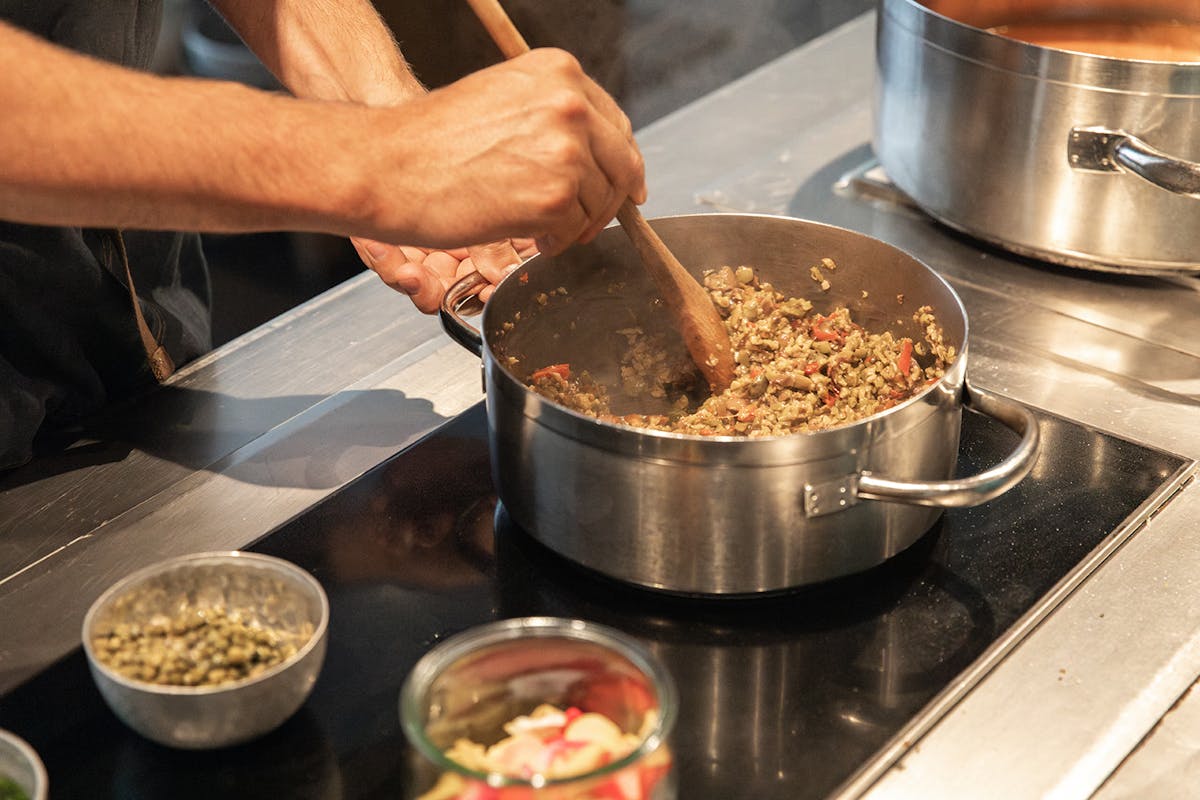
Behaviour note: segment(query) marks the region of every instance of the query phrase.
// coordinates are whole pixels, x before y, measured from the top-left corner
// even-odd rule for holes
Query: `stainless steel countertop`
[[[115,414],[111,427],[124,446],[84,447],[36,471],[26,467],[0,494],[0,693],[11,688],[75,647],[84,610],[111,581],[144,564],[181,552],[246,546],[482,398],[478,361],[369,273],[364,274],[231,343],[183,370],[149,401]],[[935,238],[943,235],[896,212],[877,213],[864,201],[850,219],[826,219],[822,195],[831,163],[870,155],[874,17],[868,14],[639,131],[651,188],[646,217],[717,209],[795,214],[851,226],[911,250],[948,278],[963,297],[972,324],[971,380],[1019,401],[1194,461],[1200,458],[1200,283],[1191,277],[1123,279],[1035,266]],[[935,701],[939,713],[916,721],[844,793],[873,797],[1125,797],[1169,788],[1187,770],[1188,719],[1195,719],[1200,700],[1184,697],[1200,673],[1200,538],[1192,535],[1200,510],[1193,465],[1168,496],[1154,498],[1122,538],[1058,588],[1051,603],[1021,623],[1023,637],[1000,641],[969,681]]]

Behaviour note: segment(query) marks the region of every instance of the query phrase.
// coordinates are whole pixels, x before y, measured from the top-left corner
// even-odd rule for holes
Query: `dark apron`
[[[0,220],[0,469],[25,463],[32,455],[36,435],[72,427],[107,404],[151,387],[155,382],[137,326],[115,231],[24,225]],[[123,240],[141,309],[150,333],[178,366],[211,348],[209,278],[197,234],[123,231]],[[145,68],[150,63],[161,19],[159,0],[43,0],[39,2],[0,0],[0,19],[79,52],[135,68]]]

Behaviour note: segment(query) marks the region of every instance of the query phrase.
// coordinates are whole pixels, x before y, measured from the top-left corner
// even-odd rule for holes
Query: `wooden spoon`
[[[618,211],[617,218],[655,281],[667,308],[672,315],[693,359],[715,393],[730,386],[734,371],[732,348],[725,325],[706,291],[673,255],[644,218],[635,204],[627,198]],[[506,58],[512,58],[527,52],[531,49],[497,0],[467,0],[471,7]]]

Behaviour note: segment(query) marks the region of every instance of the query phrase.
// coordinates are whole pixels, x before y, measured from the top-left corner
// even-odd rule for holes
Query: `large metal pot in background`
[[[497,493],[513,520],[535,538],[571,560],[618,579],[669,592],[729,595],[781,590],[856,572],[880,563],[910,546],[935,523],[943,507],[981,504],[1024,478],[1037,455],[1037,423],[1027,409],[966,386],[967,318],[952,288],[916,259],[884,242],[840,228],[790,218],[731,214],[702,214],[652,220],[655,230],[695,276],[724,265],[750,265],[787,296],[808,296],[822,313],[846,304],[860,325],[921,339],[911,314],[922,305],[931,305],[960,356],[941,380],[900,405],[859,422],[825,431],[772,438],[702,437],[643,430],[604,422],[570,411],[526,388],[523,378],[539,367],[562,362],[601,377],[612,374],[628,341],[618,330],[666,324],[652,284],[623,231],[612,226],[591,243],[552,258],[536,256],[503,282],[485,306],[480,334],[455,311],[479,284],[470,276],[451,288],[442,304],[442,319],[450,335],[483,358],[492,467]],[[973,478],[954,480],[963,404],[991,414],[1023,436],[1004,463]],[[809,269],[827,256],[839,263],[827,294],[817,289]]]
[[[967,233],[1019,253],[1067,265],[1131,273],[1175,273],[1200,269],[1200,164],[1200,48],[1200,6],[1190,0],[881,0],[878,18],[875,149],[890,178],[932,216]],[[1191,42],[1193,63],[1156,61],[1089,54],[1033,44],[988,31],[994,27],[1030,23],[1072,28],[1076,42],[1107,36],[1118,26],[1133,38],[1167,22]],[[1138,45],[1135,40],[1116,52],[1162,58],[1164,41]]]

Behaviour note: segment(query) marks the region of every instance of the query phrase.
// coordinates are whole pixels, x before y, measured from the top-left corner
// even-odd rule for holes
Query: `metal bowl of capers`
[[[246,742],[274,730],[298,710],[311,692],[324,661],[329,615],[328,599],[319,582],[311,574],[288,561],[271,556],[238,551],[198,553],[170,559],[136,571],[113,585],[93,603],[83,621],[82,642],[92,675],[107,704],[120,719],[145,737],[168,746],[187,749],[219,748]]]

